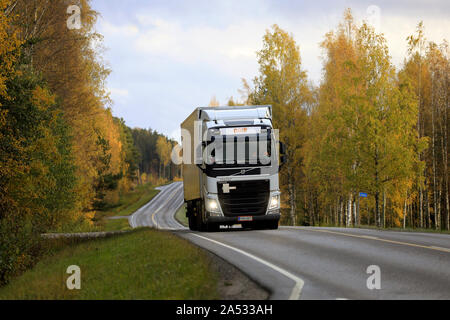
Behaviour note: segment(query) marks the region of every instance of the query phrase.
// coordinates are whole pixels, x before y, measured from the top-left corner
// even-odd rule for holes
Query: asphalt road
[[[161,229],[177,230],[186,228],[174,219],[174,215],[184,202],[183,191],[183,186],[182,182],[177,182],[166,186],[155,188],[161,190],[151,201],[139,209],[132,215],[129,218],[129,222],[132,228],[146,226]]]
[[[271,291],[271,299],[450,299],[450,235],[426,233],[414,233],[357,229],[301,227],[282,227],[278,230],[249,231],[237,228],[223,229],[219,232],[207,233],[192,232],[178,223],[174,218],[175,211],[183,204],[183,192],[182,183],[178,182],[161,188],[161,192],[150,202],[130,217],[130,223],[133,227],[144,226],[151,226],[161,229],[167,229],[220,256],[235,265],[250,277]],[[367,282],[373,271],[367,273],[368,266],[379,266],[381,289],[368,289]]]

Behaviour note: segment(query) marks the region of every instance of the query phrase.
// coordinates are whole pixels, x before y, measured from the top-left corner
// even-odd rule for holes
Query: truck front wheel
[[[279,221],[277,220],[273,221],[268,221],[266,225],[267,229],[271,229],[274,230],[278,229],[278,227]]]
[[[199,231],[207,231],[207,227],[206,223],[203,222],[203,216],[205,212],[205,207],[203,201],[199,201],[197,204],[196,217],[196,230]]]
[[[217,223],[207,223],[206,231],[211,232],[218,232],[220,229],[220,225]]]

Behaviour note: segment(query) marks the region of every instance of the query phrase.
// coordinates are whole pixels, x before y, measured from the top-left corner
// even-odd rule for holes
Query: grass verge
[[[448,230],[424,229],[426,228],[412,228],[408,227],[404,229],[401,227],[389,227],[381,228],[371,225],[365,225],[353,226],[349,227],[330,224],[322,224],[318,225],[314,225],[313,227],[320,227],[339,228],[360,229],[367,229],[385,231],[407,232],[412,233],[427,233],[446,234],[450,234],[450,231]]]
[[[375,226],[370,225],[363,225],[359,226],[355,226],[354,228],[369,229],[374,229],[384,231],[390,231],[405,232],[409,232],[414,233],[412,232],[421,233],[433,233],[450,234],[450,231],[446,230],[427,229],[421,228],[412,228],[408,227],[404,229],[400,227],[393,227],[379,228]]]
[[[188,219],[186,216],[186,206],[184,203],[176,213],[175,215],[175,219],[180,223],[185,226],[188,227]]]
[[[151,200],[159,193],[159,190],[156,190],[152,184],[148,183],[143,185],[137,186],[134,190],[127,193],[121,196],[119,203],[121,205],[105,212],[109,216],[127,216],[133,213]]]
[[[196,247],[170,233],[145,228],[137,230],[126,234],[104,239],[94,240],[67,246],[50,256],[43,259],[32,269],[12,281],[7,286],[0,288],[0,299],[94,299],[218,299],[217,284],[218,275],[210,269],[211,261],[206,254]],[[81,270],[81,290],[67,290],[66,281],[69,276],[66,272],[69,265],[78,265]]]
[[[120,231],[131,230],[131,227],[127,218],[122,218],[124,219],[109,219],[105,220],[102,226],[102,230],[105,231]]]

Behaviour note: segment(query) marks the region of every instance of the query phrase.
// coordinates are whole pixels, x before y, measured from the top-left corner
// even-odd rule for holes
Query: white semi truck
[[[277,229],[280,217],[280,193],[278,172],[285,159],[284,145],[278,141],[278,131],[272,127],[272,106],[228,106],[224,107],[199,107],[181,124],[183,159],[182,172],[184,183],[184,198],[187,205],[186,213],[190,230],[205,231],[217,231],[221,225],[241,224],[245,228],[258,228]]]

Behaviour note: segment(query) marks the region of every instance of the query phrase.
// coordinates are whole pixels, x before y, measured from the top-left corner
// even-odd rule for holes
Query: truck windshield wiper
[[[250,171],[257,169],[259,167],[252,167],[254,168],[247,169],[243,169],[238,172],[234,174],[229,175],[231,176],[242,175]]]

